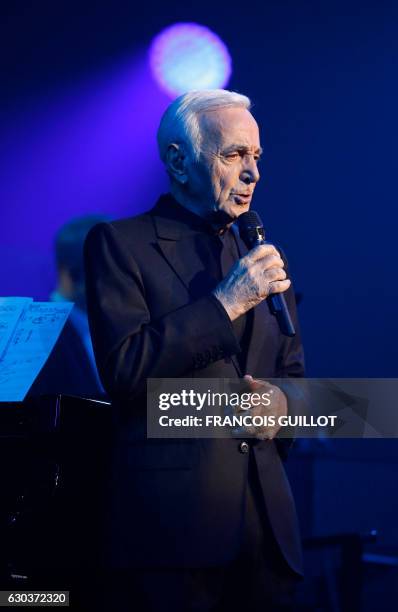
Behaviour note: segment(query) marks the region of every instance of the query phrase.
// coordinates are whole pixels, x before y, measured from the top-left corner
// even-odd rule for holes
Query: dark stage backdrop
[[[255,3],[199,2],[192,3],[170,2],[56,2],[44,1],[2,3],[0,60],[2,69],[0,177],[1,218],[0,223],[0,294],[45,298],[53,287],[52,239],[57,228],[71,217],[92,212],[106,213],[116,217],[135,214],[150,207],[159,191],[165,191],[167,183],[156,153],[154,140],[157,122],[168,101],[152,80],[147,65],[146,51],[153,34],[174,21],[195,21],[209,26],[222,37],[232,53],[234,72],[229,87],[249,95],[254,103],[253,111],[260,124],[265,154],[254,206],[262,216],[270,238],[282,244],[289,257],[298,292],[303,294],[300,310],[310,376],[396,376],[397,325],[395,321],[398,292],[395,261],[397,213],[398,4],[389,2],[275,0]]]

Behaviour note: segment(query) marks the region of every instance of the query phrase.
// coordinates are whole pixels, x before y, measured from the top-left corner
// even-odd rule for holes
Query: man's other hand
[[[250,375],[245,375],[244,379],[248,387],[248,392],[259,393],[269,393],[270,405],[268,406],[261,405],[252,407],[246,410],[240,410],[239,415],[243,412],[252,416],[275,416],[275,426],[254,426],[245,428],[248,434],[253,435],[258,439],[262,440],[275,438],[280,428],[278,424],[278,418],[282,416],[287,416],[288,410],[287,398],[280,388],[265,381],[255,379]]]

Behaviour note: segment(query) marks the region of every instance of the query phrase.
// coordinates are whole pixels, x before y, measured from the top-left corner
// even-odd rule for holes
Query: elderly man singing
[[[250,100],[245,96],[225,90],[192,91],[175,100],[164,113],[158,132],[159,151],[170,179],[170,190],[146,214],[95,226],[85,244],[88,313],[97,363],[104,387],[113,400],[112,461],[109,483],[104,562],[109,580],[109,594],[115,610],[166,611],[282,610],[291,609],[293,589],[302,572],[300,542],[294,504],[282,462],[282,445],[275,438],[275,427],[247,440],[225,439],[147,439],[146,434],[146,378],[161,377],[247,378],[248,385],[257,389],[262,379],[303,376],[303,356],[293,291],[284,260],[274,246],[262,244],[249,251],[233,227],[238,217],[249,210],[259,175],[258,164],[261,154],[258,125],[250,111]],[[265,301],[268,295],[283,293],[297,333],[294,337],[283,336]],[[286,415],[287,401],[281,391],[273,410]]]

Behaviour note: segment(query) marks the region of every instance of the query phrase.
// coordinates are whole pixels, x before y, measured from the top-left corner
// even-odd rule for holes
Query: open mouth
[[[236,203],[237,203],[240,205],[244,205],[249,203],[252,197],[252,195],[250,194],[234,194],[233,196]]]

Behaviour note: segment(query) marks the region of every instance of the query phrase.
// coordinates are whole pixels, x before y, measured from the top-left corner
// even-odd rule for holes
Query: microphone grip
[[[267,301],[270,312],[276,317],[281,333],[286,336],[290,337],[294,337],[296,334],[294,326],[283,293],[278,293],[276,294],[272,294],[268,296]],[[267,244],[264,239],[259,238],[256,242],[258,244]]]
[[[249,250],[259,245],[266,244],[264,227],[258,214],[254,211],[244,213],[238,218],[239,235]],[[287,307],[286,301],[282,292],[268,295],[267,301],[270,313],[276,317],[281,333],[286,336],[293,337],[296,335],[295,329]]]
[[[294,337],[296,333],[283,293],[278,293],[276,294],[272,294],[268,296],[267,301],[269,308],[270,312],[276,317],[281,333],[286,336],[290,337]]]

